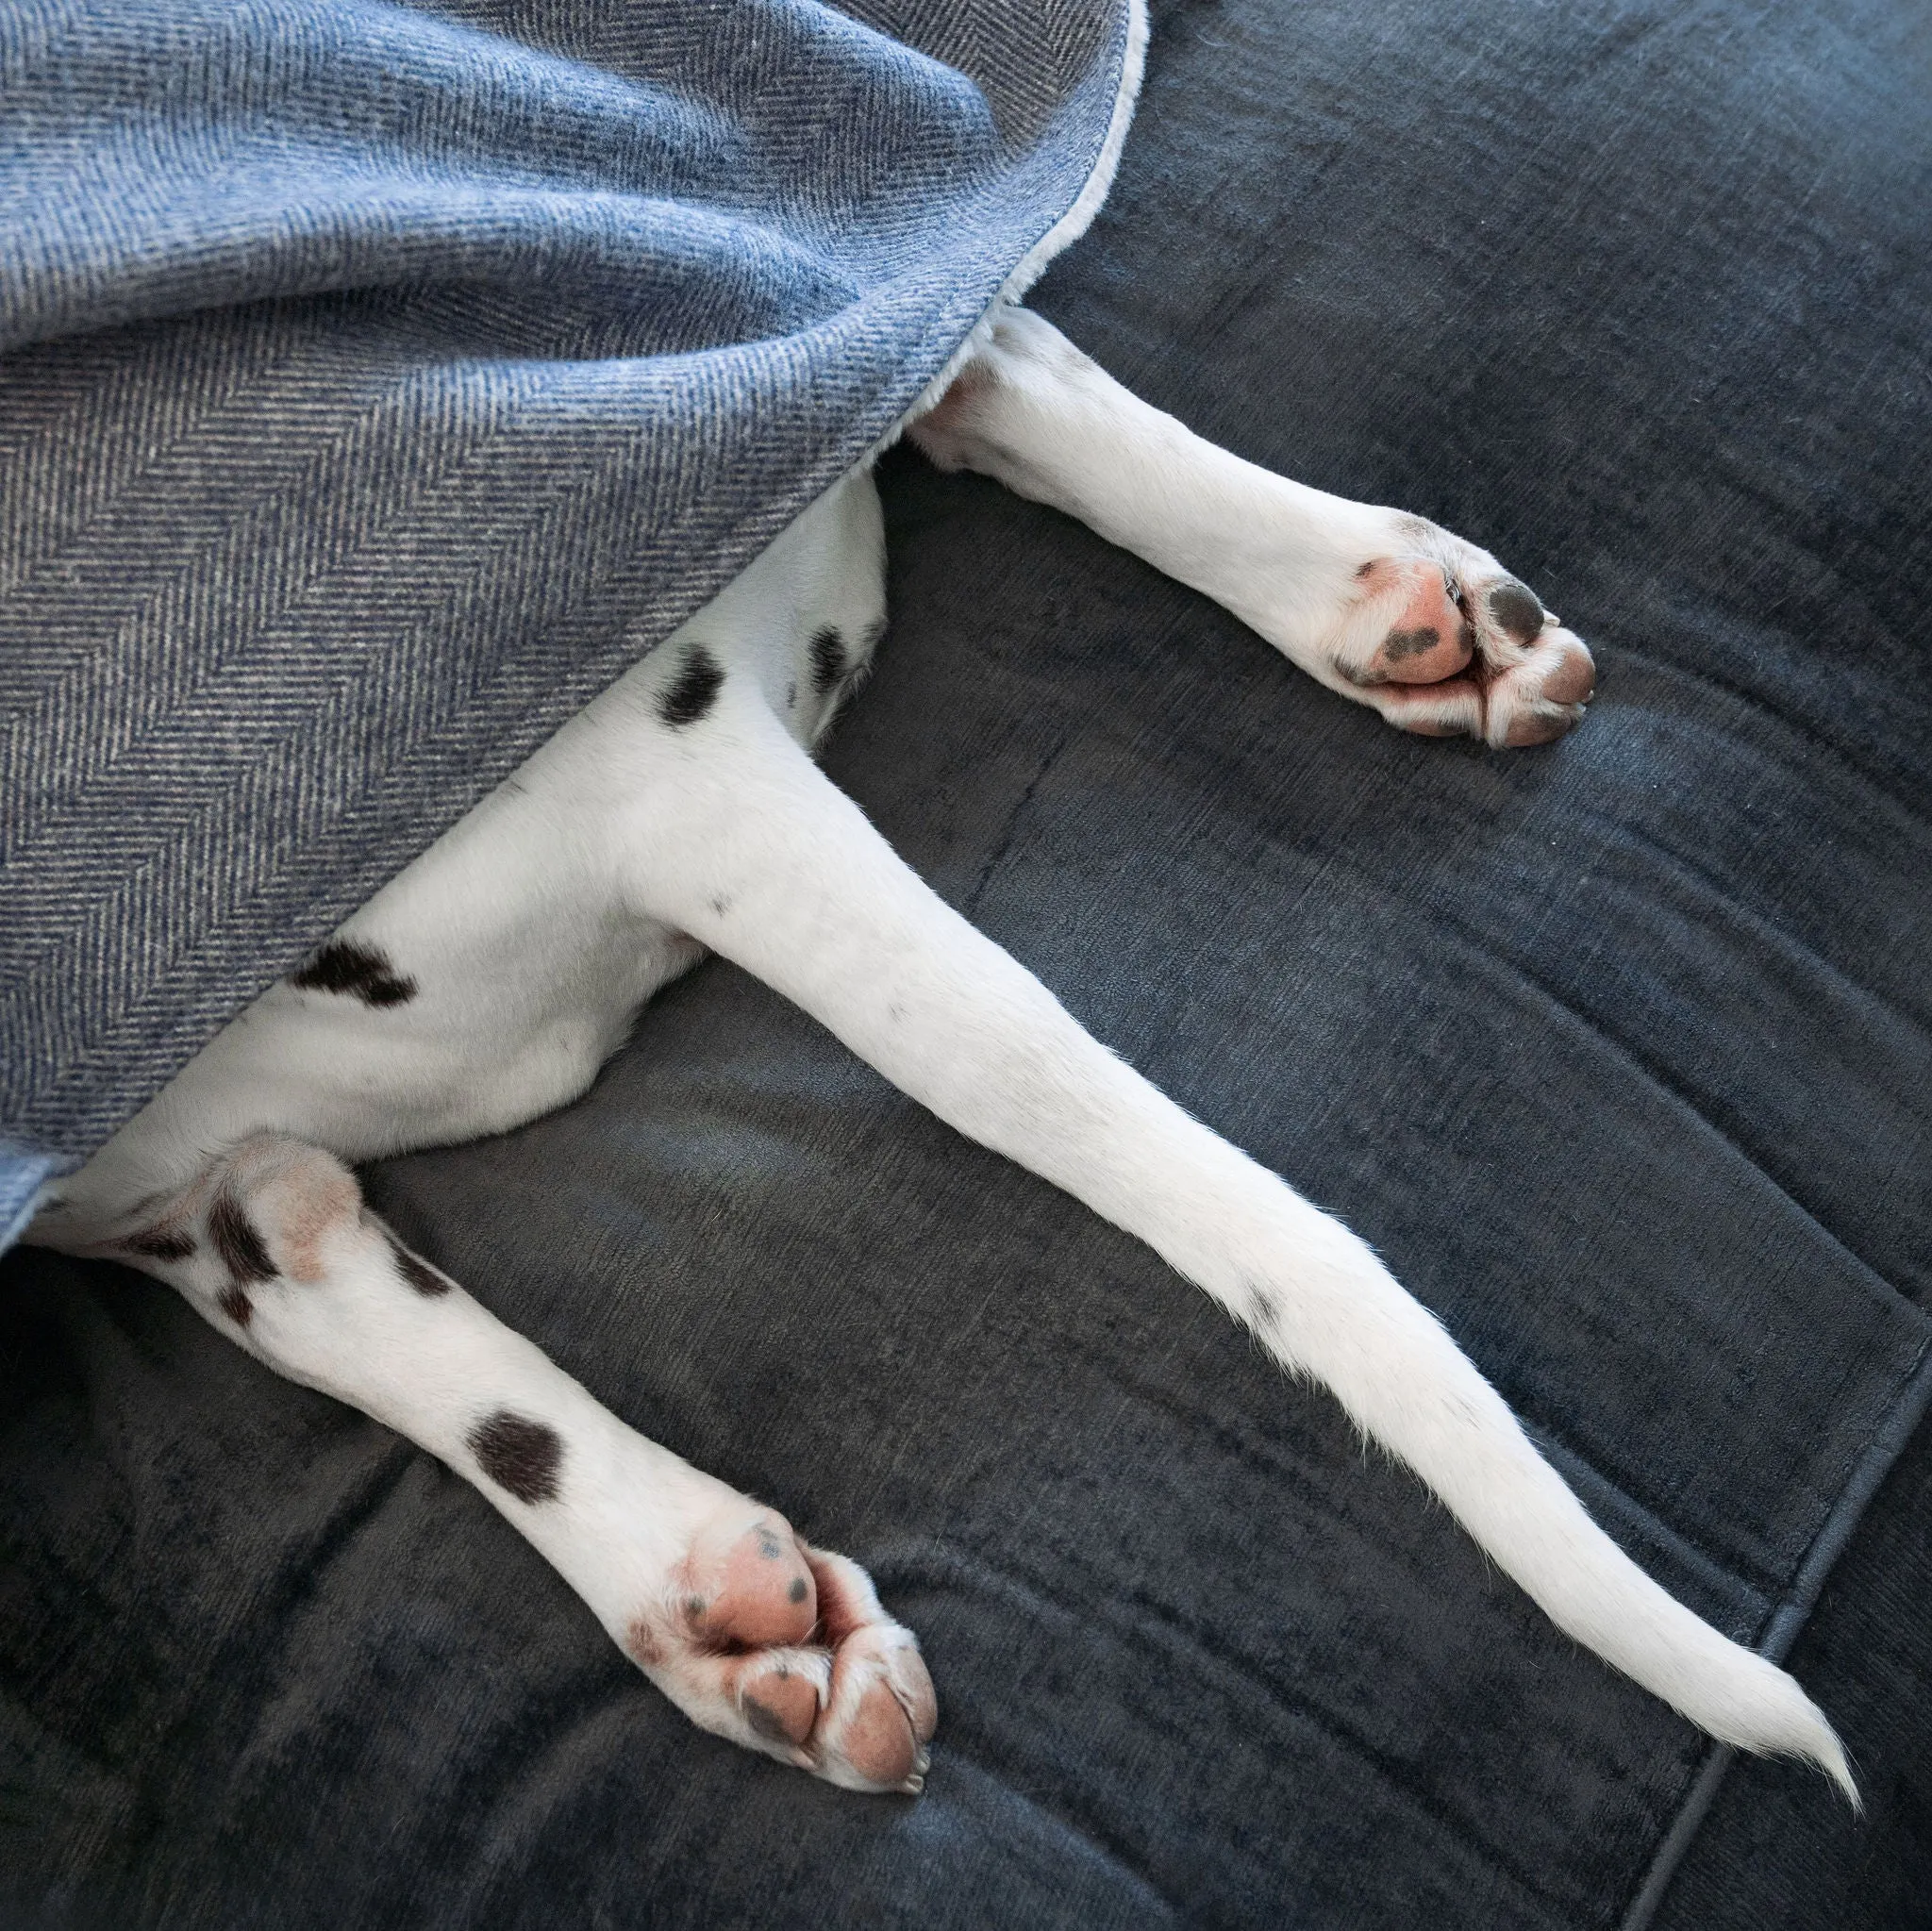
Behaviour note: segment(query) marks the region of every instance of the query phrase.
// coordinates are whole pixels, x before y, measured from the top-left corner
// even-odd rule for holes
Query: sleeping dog
[[[1041,984],[921,885],[810,757],[885,628],[881,509],[867,468],[824,493],[711,603],[623,677],[209,1044],[43,1208],[28,1238],[74,1253],[124,1257],[178,1290],[208,1321],[274,1369],[362,1408],[464,1473],[567,1579],[619,1645],[695,1723],[851,1790],[918,1792],[938,1713],[914,1635],[890,1616],[858,1566],[621,1423],[367,1209],[350,1163],[510,1128],[581,1094],[653,991],[715,951],[783,991],[940,1118],[1048,1178],[1145,1241],[1224,1307],[1283,1367],[1325,1384],[1361,1429],[1408,1463],[1556,1623],[1726,1742],[1808,1757],[1853,1792],[1842,1752],[1822,1715],[1784,1672],[1716,1633],[1657,1587],[1598,1529],[1478,1372],[1358,1239],[1170,1102],[1084,1032]],[[975,470],[1063,511],[1227,607],[1307,674],[1411,733],[1474,736],[1499,749],[1547,742],[1579,723],[1593,684],[1590,652],[1492,557],[1424,520],[1305,489],[1210,446],[1119,387],[1041,318],[1008,301],[989,315],[906,432],[941,468]]]

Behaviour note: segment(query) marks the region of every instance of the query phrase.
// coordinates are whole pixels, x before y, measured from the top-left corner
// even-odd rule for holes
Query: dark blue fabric
[[[1727,1775],[1661,1898],[1657,1931],[1761,1931],[1761,1927],[1817,1926],[1819,1931],[1921,1931],[1932,1917],[1932,1427],[1919,1429],[1833,1573],[1790,1660],[1827,1707],[1857,1764],[1869,1816],[1856,1821],[1836,1806],[1818,1805],[1806,1780],[1790,1775]]]
[[[1932,72],[1918,18],[1860,0],[1223,4],[1172,8],[1109,211],[1035,299],[1125,381],[1257,461],[1440,518],[1499,552],[1597,647],[1601,693],[1576,737],[1527,754],[1408,741],[1292,671],[1226,616],[1058,517],[899,453],[885,467],[895,630],[828,763],[916,865],[1183,1101],[1358,1225],[1478,1357],[1641,1560],[1738,1634],[1781,1640],[1859,1755],[1872,1819],[1857,1824],[1815,1773],[1740,1761],[1682,1832],[1707,1755],[1697,1734],[1553,1633],[1441,1513],[1141,1248],[928,1120],[772,994],[717,965],[673,989],[583,1104],[504,1139],[381,1165],[368,1186],[395,1224],[630,1420],[865,1561],[926,1644],[943,1706],[932,1776],[919,1805],[851,1800],[691,1731],[475,1491],[371,1423],[262,1373],[164,1290],[110,1267],[16,1253],[0,1265],[0,1869],[47,1924],[356,1926],[1288,1926],[1324,1931],[1611,1931],[1643,1906],[1667,1931],[1924,1931],[1932,1446],[1924,1428],[1855,1524],[1926,1380],[1932,1304],[1932,554],[1931,315]]]
[[[1075,203],[1103,149],[1128,53],[1126,0],[824,7],[812,0],[696,0],[587,8],[565,0],[472,0],[419,9],[361,0],[18,0],[0,10],[0,352],[6,353],[0,476],[0,1142],[73,1157],[99,1144],[247,999],[288,967],[597,691],[708,596],[902,416],[1023,260]]]

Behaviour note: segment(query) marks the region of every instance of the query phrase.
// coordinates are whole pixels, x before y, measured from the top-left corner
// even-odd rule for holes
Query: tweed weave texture
[[[939,0],[833,9],[808,0],[702,0],[592,8],[571,0],[461,0],[433,8],[325,0],[29,0],[0,11],[0,1150],[14,1146],[13,1185],[94,1148],[248,999],[294,962],[586,701],[730,578],[805,505],[890,431],[1094,173],[1129,58],[1124,0],[1054,0],[1022,8]]]

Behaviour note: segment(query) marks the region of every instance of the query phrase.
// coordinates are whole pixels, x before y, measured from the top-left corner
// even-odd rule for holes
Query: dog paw
[[[1594,665],[1587,646],[1492,557],[1421,519],[1397,518],[1390,549],[1355,566],[1353,585],[1309,665],[1324,681],[1378,710],[1388,722],[1421,736],[1475,736],[1496,748],[1540,745],[1563,735],[1580,722],[1594,688]]]
[[[644,1606],[624,1633],[624,1646],[657,1685],[700,1726],[849,1790],[916,1794],[922,1790],[938,1713],[934,1690],[912,1633],[885,1613],[864,1571],[845,1557],[809,1547],[776,1512],[748,1507],[727,1511],[698,1534],[660,1599]]]

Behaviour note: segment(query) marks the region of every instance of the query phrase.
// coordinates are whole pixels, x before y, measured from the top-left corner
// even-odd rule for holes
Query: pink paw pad
[[[1417,736],[1472,736],[1503,749],[1552,742],[1579,723],[1595,686],[1594,665],[1583,641],[1564,630],[1527,586],[1497,570],[1493,560],[1473,551],[1461,564],[1426,556],[1379,558],[1355,570],[1358,594],[1352,638],[1332,659],[1335,668],[1387,721]],[[1364,624],[1386,625],[1372,647],[1361,635]],[[1454,551],[1457,541],[1436,531],[1437,541]]]
[[[838,1760],[826,1773],[847,1786],[895,1790],[914,1794],[922,1788],[929,1756],[925,1747],[937,1728],[937,1700],[931,1680],[910,1634],[885,1615],[864,1573],[844,1557],[812,1551],[824,1612],[826,1639],[835,1648],[830,1701],[819,1736],[827,1756]]]
[[[814,1672],[794,1668],[790,1660],[780,1658],[773,1660],[760,1659],[758,1667],[741,1672],[737,1692],[739,1706],[752,1728],[768,1740],[801,1748],[808,1742],[822,1709],[822,1689]]]
[[[1337,658],[1337,669],[1357,688],[1437,683],[1457,674],[1468,665],[1474,650],[1474,633],[1456,599],[1454,587],[1441,567],[1426,558],[1377,558],[1359,567],[1355,575],[1362,592],[1377,606],[1376,614],[1384,627],[1366,663]]]
[[[1556,662],[1543,674],[1540,694],[1546,702],[1561,705],[1587,703],[1593,694],[1595,680],[1594,662],[1579,640],[1564,637],[1558,639],[1555,648]]]
[[[696,1640],[712,1648],[739,1650],[804,1643],[817,1622],[816,1586],[794,1535],[781,1518],[768,1517],[742,1530],[715,1538],[701,1536],[679,1573],[683,1590],[679,1607],[687,1627]]]
[[[1388,572],[1390,588],[1406,575],[1407,595],[1372,658],[1369,673],[1372,681],[1413,685],[1439,683],[1466,669],[1474,652],[1475,633],[1456,601],[1454,587],[1440,568],[1428,562],[1404,565],[1384,562],[1369,566],[1371,573]]]
[[[1498,748],[1524,748],[1554,741],[1571,730],[1583,718],[1585,706],[1594,691],[1594,664],[1581,640],[1560,630],[1550,630],[1530,649],[1523,661],[1494,680],[1488,693],[1485,737]]]
[[[936,1696],[912,1635],[885,1613],[863,1571],[842,1556],[808,1548],[775,1512],[761,1510],[747,1526],[743,1512],[731,1511],[699,1535],[673,1577],[674,1594],[628,1624],[625,1648],[700,1724],[848,1789],[917,1794],[923,1786],[937,1713]]]

